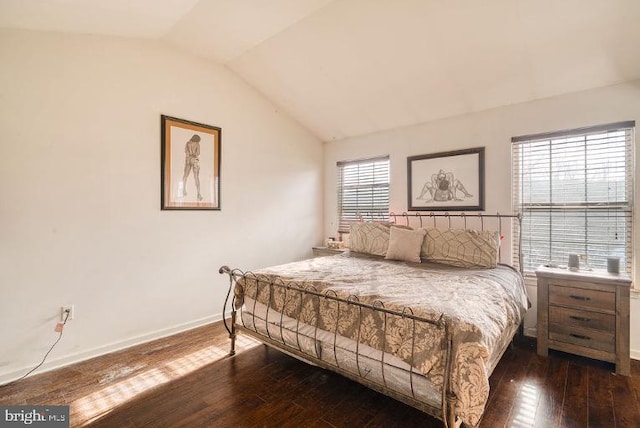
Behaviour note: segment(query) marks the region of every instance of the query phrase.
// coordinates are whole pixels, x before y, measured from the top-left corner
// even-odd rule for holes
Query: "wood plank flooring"
[[[71,426],[118,427],[442,427],[442,423],[414,409],[325,370],[305,364],[247,338],[239,338],[237,356],[228,357],[229,339],[220,322],[129,349],[28,378],[0,388],[0,405],[45,405],[70,404]],[[632,377],[622,377],[612,373],[613,365],[551,351],[548,358],[537,357],[533,340],[524,339],[507,351],[490,379],[491,389],[488,407],[480,426],[484,428],[505,427],[630,427],[640,427],[640,362],[632,360]]]

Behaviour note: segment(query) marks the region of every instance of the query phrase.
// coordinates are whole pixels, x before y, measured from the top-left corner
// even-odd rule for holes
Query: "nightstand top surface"
[[[336,248],[332,248],[325,246],[313,246],[312,249],[317,250],[330,250],[339,252],[343,252],[348,250],[348,248],[344,247]]]
[[[553,278],[588,281],[595,281],[605,283],[620,285],[630,285],[631,281],[630,277],[626,273],[612,274],[604,270],[582,270],[572,271],[568,269],[556,268],[552,268],[543,266],[539,266],[535,271],[537,276],[541,276]]]

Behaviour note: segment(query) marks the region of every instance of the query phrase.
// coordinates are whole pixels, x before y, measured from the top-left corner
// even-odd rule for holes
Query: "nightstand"
[[[614,363],[617,374],[630,376],[630,306],[629,295],[631,280],[626,274],[615,275],[602,271],[570,271],[563,269],[541,267],[536,270],[537,282],[537,355],[548,356],[548,348]]]
[[[314,257],[318,257],[331,256],[336,254],[340,254],[348,250],[347,248],[338,248],[318,247],[313,247],[313,255]]]

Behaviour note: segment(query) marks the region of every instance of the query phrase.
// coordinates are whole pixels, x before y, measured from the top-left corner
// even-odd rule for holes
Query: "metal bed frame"
[[[302,360],[337,373],[420,410],[443,421],[445,428],[461,426],[461,421],[455,414],[456,397],[451,387],[451,381],[453,354],[452,332],[450,322],[446,320],[443,313],[437,320],[416,316],[411,308],[405,306],[402,311],[386,309],[382,302],[377,300],[371,304],[360,302],[357,296],[352,295],[345,299],[338,297],[334,291],[320,292],[311,285],[292,282],[286,284],[280,278],[272,279],[267,276],[221,266],[219,273],[229,275],[229,286],[223,309],[223,320],[231,341],[230,355],[235,355],[235,341],[238,333],[242,332],[266,344]],[[238,287],[242,289],[244,281],[256,281],[256,297],[262,287],[268,287],[270,298],[276,289],[284,293],[285,302],[287,293],[298,293],[300,297],[298,311],[302,309],[303,297],[307,296],[336,302],[338,306],[338,321],[340,316],[340,305],[357,307],[359,315],[358,328],[358,339],[360,335],[363,309],[383,314],[383,337],[386,337],[387,318],[393,316],[409,321],[414,332],[420,323],[439,330],[442,336],[442,348],[446,350],[443,378],[441,408],[425,402],[417,398],[413,382],[414,368],[414,364],[410,364],[411,395],[404,394],[390,388],[385,378],[384,351],[382,355],[382,383],[363,376],[360,367],[359,339],[356,343],[356,358],[357,372],[350,371],[340,366],[336,356],[335,363],[322,360],[317,349],[315,355],[301,349],[299,331],[300,319],[296,318],[296,346],[292,346],[284,341],[282,321],[284,317],[284,311],[280,312],[280,338],[269,333],[268,320],[265,320],[267,336],[256,329],[255,306],[258,297],[254,298],[253,326],[246,326],[241,316],[242,323],[238,323],[235,292],[231,300],[231,316],[230,324],[225,316],[231,293]],[[424,226],[423,219],[431,219],[435,228],[439,218],[445,218],[449,229],[452,225],[452,218],[461,220],[466,230],[470,218],[480,222],[479,230],[485,230],[485,222],[490,219],[497,223],[497,231],[502,234],[504,220],[513,220],[519,240],[522,218],[520,214],[484,214],[480,213],[466,214],[432,213],[427,214],[415,213],[389,214],[386,219],[384,215],[370,216],[371,220],[385,220],[392,218],[395,224],[402,218],[408,226],[411,218],[419,220],[420,227]],[[336,326],[333,336],[333,349],[335,357],[339,321]],[[518,259],[518,266],[522,274],[522,256],[519,250]],[[411,352],[413,362],[415,339],[414,335]],[[316,322],[314,333],[314,341],[317,337],[318,327]],[[506,350],[506,346],[500,352],[500,359]],[[267,314],[270,307],[271,298],[268,299]],[[319,311],[319,303],[315,311]],[[383,342],[382,350],[386,349]]]

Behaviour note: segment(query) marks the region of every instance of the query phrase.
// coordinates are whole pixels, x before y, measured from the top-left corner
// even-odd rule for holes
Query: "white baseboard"
[[[31,375],[39,374],[89,359],[128,348],[172,335],[181,332],[222,320],[222,314],[217,314],[164,329],[159,330],[134,337],[121,341],[97,347],[89,350],[67,355],[45,363]],[[10,382],[19,378],[34,367],[30,366],[20,369],[11,372],[0,374],[0,385]]]

